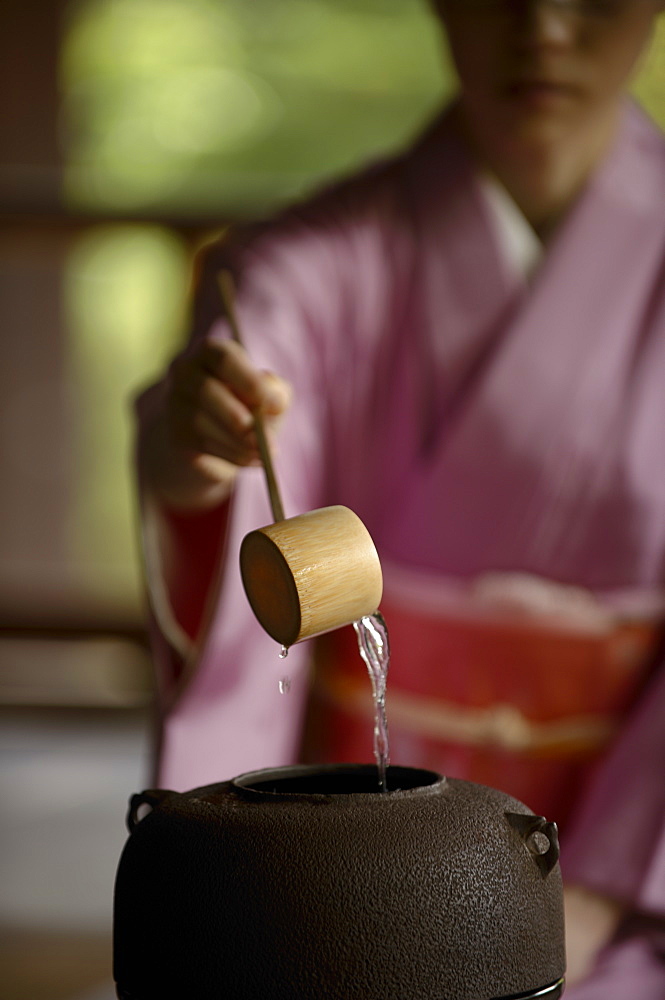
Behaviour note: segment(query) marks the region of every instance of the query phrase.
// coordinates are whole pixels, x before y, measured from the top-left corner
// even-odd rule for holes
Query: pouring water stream
[[[374,706],[374,753],[377,763],[380,790],[387,793],[387,769],[389,762],[388,732],[385,702],[387,677],[390,655],[387,626],[379,611],[353,622],[358,641],[360,654],[368,669],[372,687]],[[267,484],[273,518],[276,523],[284,519],[284,509],[273,467],[268,441],[260,412],[256,411],[254,415],[254,425]],[[234,308],[234,284],[230,272],[222,271],[218,276],[218,284],[224,310],[230,326],[233,339],[243,347],[243,342]],[[279,680],[280,694],[289,694],[292,680],[286,675]],[[284,660],[288,655],[288,646],[282,645],[279,656]]]
[[[387,792],[387,769],[389,762],[389,743],[386,710],[386,693],[387,677],[390,659],[390,650],[387,626],[381,614],[377,611],[373,615],[364,617],[353,623],[357,638],[360,654],[368,669],[372,687],[374,706],[374,753],[377,764],[380,791]]]

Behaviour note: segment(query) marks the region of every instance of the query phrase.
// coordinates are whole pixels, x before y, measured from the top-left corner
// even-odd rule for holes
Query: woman
[[[163,713],[158,780],[170,787],[189,787],[304,755],[337,759],[366,756],[370,740],[359,662],[343,632],[320,642],[314,681],[308,681],[308,643],[289,653],[290,696],[280,698],[277,682],[285,667],[247,608],[238,578],[237,549],[246,531],[271,520],[252,427],[252,409],[259,407],[272,425],[287,515],[342,502],[360,514],[375,539],[387,580],[383,605],[394,648],[388,694],[393,759],[497,785],[563,824],[564,876],[568,881],[569,982],[576,1000],[632,996],[637,1000],[665,998],[662,932],[665,907],[665,673],[657,662],[657,626],[662,622],[665,543],[665,474],[661,436],[665,409],[665,146],[662,136],[623,95],[663,4],[651,0],[436,0],[462,83],[458,100],[409,153],[205,253],[198,286],[192,339],[163,381],[141,396],[139,447],[146,543]],[[234,272],[247,354],[231,341],[220,309],[217,276],[222,267]]]

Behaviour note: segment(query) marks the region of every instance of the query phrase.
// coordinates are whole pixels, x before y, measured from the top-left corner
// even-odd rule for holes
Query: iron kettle
[[[375,768],[366,764],[263,770],[182,794],[157,789],[133,796],[128,819],[130,833],[117,873],[114,913],[114,972],[120,1000],[260,1000],[486,1000],[535,997],[552,1000],[562,994],[565,968],[563,903],[556,827],[503,792],[419,769],[390,767],[387,793],[379,793]]]

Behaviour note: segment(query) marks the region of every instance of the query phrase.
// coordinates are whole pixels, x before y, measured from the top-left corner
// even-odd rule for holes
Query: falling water
[[[291,689],[291,679],[287,674],[279,680],[279,690],[280,694],[284,695],[289,693]],[[287,658],[289,651],[289,647],[282,645],[280,650],[279,657],[282,661]]]
[[[387,678],[390,656],[388,633],[385,621],[378,611],[371,615],[354,622],[361,657],[367,666],[372,686],[375,714],[374,737],[374,752],[377,763],[379,778],[379,789],[387,793],[387,767],[389,763],[389,744],[385,702]]]

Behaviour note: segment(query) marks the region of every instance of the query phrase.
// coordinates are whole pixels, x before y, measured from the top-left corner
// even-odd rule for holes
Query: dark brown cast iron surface
[[[254,774],[181,794],[154,790],[134,797],[129,819],[131,832],[118,869],[115,904],[114,969],[119,995],[128,1000],[163,1000],[182,996],[198,1000],[482,1000],[534,995],[550,986],[543,1000],[555,1000],[565,968],[562,897],[556,829],[511,797],[490,788],[407,768],[389,769],[389,795],[377,793],[375,768],[368,765],[343,765],[317,768],[292,768]],[[140,820],[142,805],[154,807]]]

